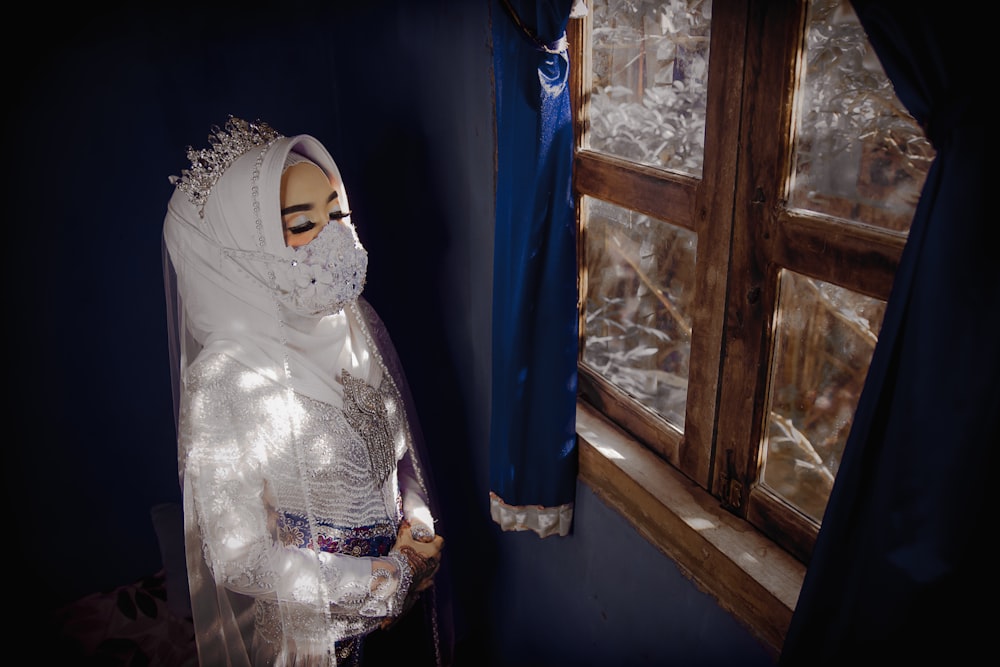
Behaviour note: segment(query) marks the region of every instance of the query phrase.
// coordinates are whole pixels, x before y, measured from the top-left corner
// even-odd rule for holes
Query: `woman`
[[[419,596],[430,595],[444,540],[438,535],[418,451],[419,428],[393,346],[375,311],[361,298],[368,258],[353,228],[347,194],[336,164],[323,146],[310,135],[284,137],[265,124],[230,118],[224,128],[213,127],[209,149],[187,151],[192,166],[176,178],[164,225],[169,302],[176,302],[176,321],[171,322],[178,414],[179,473],[182,480],[189,583],[201,665],[360,665],[365,636],[409,610]]]

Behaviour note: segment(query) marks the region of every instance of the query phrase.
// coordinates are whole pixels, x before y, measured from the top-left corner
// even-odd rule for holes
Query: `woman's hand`
[[[418,530],[418,537],[414,537],[410,523],[404,519],[397,534],[397,539],[393,550],[397,550],[407,558],[412,572],[412,579],[411,590],[418,592],[425,590],[433,585],[433,577],[440,565],[440,553],[443,548],[444,542],[443,538],[438,535],[424,537]]]
[[[392,551],[397,551],[406,558],[411,570],[412,580],[401,615],[411,608],[421,592],[433,586],[433,578],[440,566],[440,553],[444,544],[443,538],[438,535],[413,537],[409,522],[404,520],[401,524],[397,534],[397,539]],[[398,616],[384,619],[381,625],[383,629],[388,628],[397,620]]]

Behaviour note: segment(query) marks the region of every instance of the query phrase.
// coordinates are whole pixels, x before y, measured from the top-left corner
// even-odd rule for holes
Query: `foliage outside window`
[[[934,150],[899,101],[850,6],[842,0],[814,0],[810,3],[805,47],[806,61],[799,94],[801,112],[797,131],[795,167],[789,205],[841,217],[903,233],[907,232]]]
[[[711,11],[711,0],[667,0],[609,0],[595,3],[592,38],[594,84],[590,104],[590,148],[649,165],[679,170],[696,176],[700,174],[704,155],[705,105]]]
[[[596,199],[584,198],[588,226],[587,259],[588,283],[583,360],[639,402],[682,430],[684,423],[690,352],[692,281],[696,252],[696,238],[692,232]]]

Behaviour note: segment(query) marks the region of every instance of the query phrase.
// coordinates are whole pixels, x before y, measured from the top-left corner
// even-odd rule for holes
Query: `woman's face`
[[[287,168],[282,175],[280,195],[281,204],[281,217],[286,245],[290,247],[299,247],[310,243],[329,222],[340,220],[349,216],[351,212],[342,210],[341,203],[343,186],[339,183],[331,184],[330,180],[317,165],[307,162],[299,162]]]

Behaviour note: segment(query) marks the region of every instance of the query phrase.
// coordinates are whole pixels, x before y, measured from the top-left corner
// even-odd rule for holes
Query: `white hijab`
[[[364,329],[351,308],[323,317],[306,317],[292,312],[278,300],[266,264],[234,255],[234,251],[263,252],[292,261],[296,249],[286,247],[280,212],[280,183],[285,164],[301,160],[297,157],[288,158],[291,150],[321,167],[338,189],[343,211],[350,208],[337,165],[321,143],[309,135],[278,138],[265,145],[253,148],[232,162],[217,181],[205,202],[203,218],[186,193],[178,187],[170,199],[164,225],[164,240],[176,277],[179,298],[181,374],[198,354],[223,352],[277,382],[315,399],[342,407],[342,388],[337,378],[343,367],[377,387],[382,371],[372,358]]]

